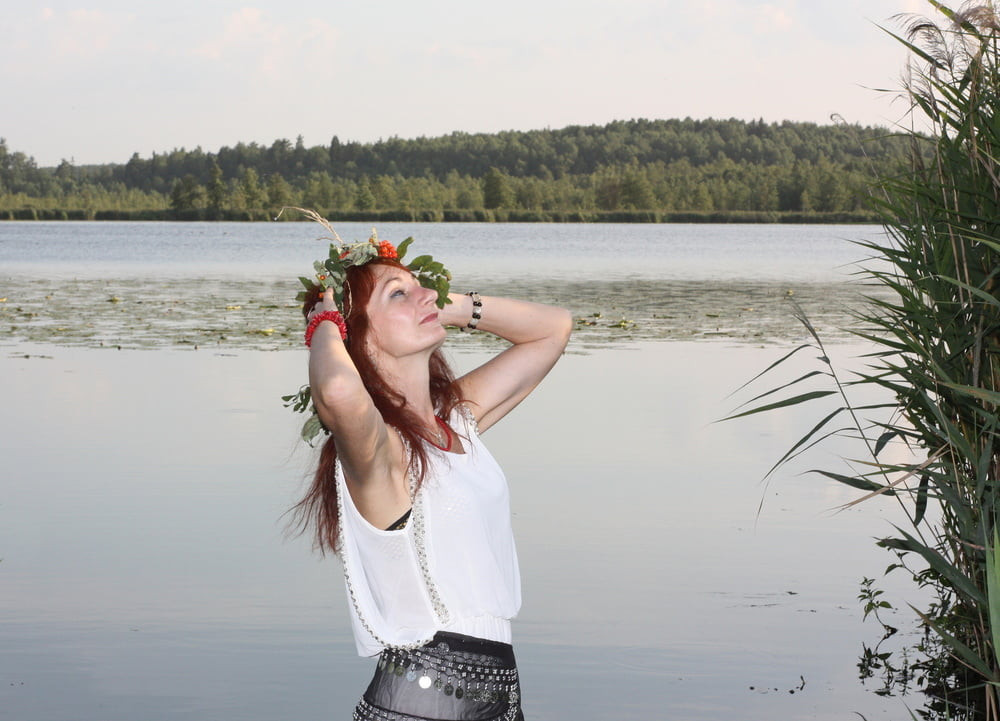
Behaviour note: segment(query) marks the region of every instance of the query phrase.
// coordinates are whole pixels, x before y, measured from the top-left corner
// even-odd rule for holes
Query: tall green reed
[[[934,634],[940,655],[932,664],[938,671],[926,691],[943,699],[951,718],[1000,719],[997,690],[1000,679],[1000,537],[998,533],[1000,450],[1000,286],[1000,24],[994,0],[952,8],[932,0],[935,18],[905,17],[901,33],[889,33],[910,51],[902,95],[908,103],[910,151],[906,167],[874,182],[872,198],[886,232],[885,240],[860,243],[872,255],[861,275],[866,284],[876,287],[856,314],[857,335],[872,346],[861,368],[844,377],[835,369],[816,330],[802,317],[811,339],[760,374],[774,374],[794,353],[818,349],[821,368],[757,396],[731,418],[832,398],[842,401],[783,455],[770,473],[829,437],[848,435],[864,444],[865,460],[848,473],[819,470],[821,475],[867,492],[858,500],[887,495],[895,497],[906,511],[908,522],[892,526],[892,533],[877,543],[898,556],[887,572],[903,569],[918,586],[931,590],[931,601],[922,608],[913,607],[917,620]],[[850,399],[862,388],[876,389],[890,401],[861,406]],[[807,390],[818,374],[831,382],[821,390]]]

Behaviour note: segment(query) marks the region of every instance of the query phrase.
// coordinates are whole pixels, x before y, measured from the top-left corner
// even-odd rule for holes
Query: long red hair
[[[389,385],[379,373],[369,354],[365,352],[367,338],[372,330],[366,310],[375,286],[374,265],[387,265],[407,269],[395,259],[377,258],[362,266],[351,267],[347,270],[344,298],[344,315],[348,332],[345,345],[375,406],[385,423],[396,430],[409,448],[408,471],[419,487],[427,468],[428,453],[421,430],[423,426],[420,420],[407,405],[405,397]],[[337,551],[338,525],[338,493],[335,475],[337,460],[336,438],[329,434],[322,447],[313,480],[306,494],[292,509],[294,526],[302,533],[311,527],[314,532],[314,545],[321,553]],[[452,370],[438,348],[430,357],[430,390],[432,402],[437,416],[447,419],[460,400]],[[318,288],[307,295],[302,312],[307,316],[319,299],[320,293]]]

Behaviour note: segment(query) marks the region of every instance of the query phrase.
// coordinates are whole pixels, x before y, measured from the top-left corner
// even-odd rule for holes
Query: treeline
[[[327,146],[306,147],[303,141],[277,140],[269,146],[242,143],[213,152],[180,149],[143,159],[137,153],[124,165],[77,166],[65,159],[57,168],[39,168],[27,154],[10,151],[0,138],[0,217],[42,217],[53,212],[71,217],[109,215],[161,217],[245,218],[265,217],[283,205],[304,205],[333,215],[484,219],[594,217],[620,213],[661,221],[682,214],[769,217],[779,214],[843,214],[849,218],[866,218],[866,196],[873,175],[891,172],[905,152],[903,141],[880,128],[784,122],[685,119],[618,121],[607,125],[491,134],[455,133],[437,138],[391,139],[374,143],[343,143],[335,136]]]

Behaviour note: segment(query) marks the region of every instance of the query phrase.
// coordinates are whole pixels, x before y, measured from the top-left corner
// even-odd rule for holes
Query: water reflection
[[[296,444],[297,422],[277,400],[303,380],[304,352],[114,351],[20,344],[2,347],[5,411],[0,418],[5,473],[0,508],[0,709],[12,719],[51,720],[346,718],[369,674],[369,664],[354,657],[338,565],[312,557],[303,539],[284,541],[280,516],[296,496],[310,459]],[[860,577],[880,574],[887,560],[870,542],[894,516],[893,506],[879,502],[833,516],[829,511],[853,496],[842,488],[788,472],[763,489],[756,481],[807,421],[793,413],[739,423],[711,424],[732,407],[722,396],[776,357],[778,351],[716,342],[658,342],[568,355],[535,396],[486,437],[511,479],[516,530],[524,574],[525,604],[515,629],[529,719],[617,720],[622,718],[755,719],[901,716],[901,702],[867,693],[857,684],[855,664],[861,641],[876,631],[862,625],[856,598]],[[482,360],[482,350],[461,345],[455,363],[466,368]]]

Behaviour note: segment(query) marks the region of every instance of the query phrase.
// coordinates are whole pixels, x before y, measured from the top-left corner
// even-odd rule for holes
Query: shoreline
[[[455,209],[431,209],[413,210],[395,209],[379,211],[327,211],[324,216],[331,222],[483,223],[614,223],[647,224],[839,224],[849,225],[880,224],[879,214],[868,211],[749,211],[735,210],[713,211],[637,210],[602,211],[594,210]],[[273,222],[278,210],[221,210],[199,209],[180,211],[168,209],[130,210],[65,209],[55,208],[19,208],[15,209],[0,209],[0,221],[85,221],[214,222]],[[311,222],[303,218],[282,216],[281,222]]]

